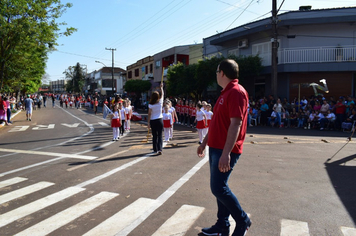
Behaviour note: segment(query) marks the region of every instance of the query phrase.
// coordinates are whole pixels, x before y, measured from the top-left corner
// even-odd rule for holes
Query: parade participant
[[[130,122],[132,115],[132,109],[131,102],[128,98],[126,101],[125,112],[125,119],[126,117],[125,124],[125,130],[130,130],[130,126],[131,122]]]
[[[208,132],[209,127],[213,114],[212,110],[211,112],[212,107],[211,104],[207,104],[206,107],[206,112],[205,112],[207,119],[207,126],[204,132],[205,132],[204,134],[205,136]]]
[[[190,101],[186,100],[184,108],[184,123],[187,127],[189,124],[189,102]]]
[[[196,114],[196,110],[197,111],[195,102],[192,102],[190,117],[190,127],[193,128],[195,127]]]
[[[203,140],[205,136],[204,135],[204,131],[207,125],[207,118],[204,112],[204,111],[201,110],[203,106],[199,101],[196,107],[197,110],[196,115],[196,123],[197,123],[196,127],[198,131],[199,139],[199,144],[202,144]]]
[[[121,101],[119,104],[118,102],[119,113],[120,111],[121,121],[120,134],[122,137],[125,131],[125,126],[124,128],[125,120],[125,111],[123,107],[123,103]]]
[[[31,121],[32,117],[32,109],[34,106],[34,102],[30,97],[30,95],[27,95],[27,97],[24,101],[26,113],[26,116],[27,120]]]
[[[113,109],[113,114],[111,116],[111,126],[113,129],[113,140],[111,141],[118,141],[120,139],[120,135],[119,128],[122,126],[121,121],[121,112],[119,110],[119,106],[117,105],[115,105]],[[96,97],[95,99],[97,99]]]
[[[177,117],[179,117],[180,117],[181,111],[181,103],[180,105],[181,100],[179,99],[177,102],[176,107],[175,105],[176,114],[177,112]],[[177,123],[180,124],[179,119],[177,118]]]
[[[243,150],[243,143],[246,135],[247,125],[247,109],[249,101],[247,92],[238,82],[238,78],[239,70],[238,65],[234,60],[228,59],[224,59],[219,65],[216,72],[217,82],[222,88],[221,94],[214,107],[214,114],[211,121],[208,133],[202,143],[197,150],[198,157],[204,157],[204,151],[207,144],[209,147],[210,183],[211,190],[217,200],[218,210],[218,219],[216,224],[209,228],[203,228],[202,233],[206,235],[215,235],[228,236],[230,231],[229,215],[236,221],[236,226],[232,236],[244,236],[251,225],[250,219],[240,205],[238,200],[227,184],[232,171]]]
[[[170,137],[171,141],[173,138],[174,123],[177,122],[178,122],[178,116],[175,109],[172,105],[172,102],[168,100],[167,103],[169,107],[169,113],[171,113],[173,121],[173,125],[172,123],[170,130],[171,128]]]
[[[173,124],[172,114],[169,111],[169,106],[168,104],[164,106],[163,121],[164,132],[165,142],[169,142],[170,137],[172,136],[171,133],[171,128]]]
[[[162,138],[163,122],[162,108],[164,95],[163,87],[163,83],[160,84],[161,95],[156,91],[153,92],[151,96],[149,104],[148,117],[148,129],[152,128],[152,136],[153,152],[159,154],[157,155],[162,155],[163,142]]]
[[[93,106],[95,115],[97,114],[98,109],[98,105],[99,103],[97,97],[94,98]]]

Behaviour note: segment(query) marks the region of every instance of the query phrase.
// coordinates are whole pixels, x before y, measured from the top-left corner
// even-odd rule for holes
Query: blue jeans
[[[218,211],[217,215],[218,219],[216,226],[220,228],[225,228],[231,226],[228,219],[231,213],[233,218],[236,222],[236,226],[244,226],[249,220],[248,216],[243,210],[239,203],[238,199],[230,189],[228,185],[228,181],[233,168],[238,160],[241,154],[237,154],[233,153],[230,154],[230,164],[231,170],[225,173],[220,172],[218,167],[220,158],[222,153],[222,149],[209,148],[210,179],[210,184],[211,190],[213,194],[217,199]]]

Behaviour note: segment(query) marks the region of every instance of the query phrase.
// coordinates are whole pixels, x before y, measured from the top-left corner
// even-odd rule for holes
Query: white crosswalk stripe
[[[118,209],[116,213],[104,220],[96,226],[84,234],[84,236],[105,236],[126,235],[142,223],[165,202],[161,197],[156,199],[140,198],[129,205],[122,209]],[[33,235],[47,235],[92,211],[107,202],[118,196],[120,194],[103,191],[95,195],[65,209],[22,231],[17,233],[16,236]],[[60,202],[85,190],[83,187],[70,187],[62,190],[0,215],[0,228],[52,205]],[[158,226],[152,236],[165,236],[169,235],[182,236],[187,234],[194,224],[204,211],[204,207],[188,205],[183,205],[160,226]],[[282,219],[280,222],[280,236],[310,236],[309,227],[307,222],[291,220],[292,219]],[[53,183],[43,181],[0,195],[0,204],[15,200],[27,195],[54,185]],[[28,180],[27,178],[16,177],[0,182],[0,189],[9,186]],[[343,236],[356,236],[356,229],[343,226],[339,228],[340,232]],[[231,232],[232,234],[235,227],[235,222],[230,216]],[[248,214],[249,218],[252,215]]]
[[[280,236],[310,236],[309,232],[308,223],[306,222],[297,221],[282,219],[281,222],[281,231]]]
[[[180,209],[161,226],[152,236],[164,236],[168,235],[183,236],[185,235],[192,225],[201,214],[204,210],[204,208],[202,207],[193,206],[189,205],[183,205]]]
[[[4,214],[0,215],[0,227],[2,227],[23,217],[38,211],[53,204],[63,200],[80,192],[86,189],[82,188],[76,187],[70,187],[55,193],[43,198],[13,210]]]
[[[0,182],[0,188],[2,188],[18,183],[28,180],[26,179],[28,178],[16,177],[11,179],[5,180]]]
[[[121,230],[125,228],[142,215],[146,211],[150,209],[156,202],[156,200],[145,198],[140,198],[134,202],[111,217],[91,230],[82,236],[95,236],[99,235],[104,236],[110,236],[117,235]]]
[[[356,236],[356,229],[354,228],[344,227],[342,227],[340,228],[344,236]]]
[[[46,182],[40,182],[35,184],[16,190],[11,192],[0,196],[0,204],[22,197],[31,193],[41,190],[50,186],[54,185],[54,183]]]
[[[37,235],[36,236],[46,235],[63,226],[79,217],[84,214],[87,213],[95,208],[119,195],[115,193],[106,192],[102,192],[98,194],[71,207],[43,221],[15,235],[19,236]]]

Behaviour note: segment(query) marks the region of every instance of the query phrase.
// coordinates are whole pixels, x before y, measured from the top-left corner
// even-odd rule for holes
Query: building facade
[[[100,70],[91,72],[92,73],[87,74],[86,81],[86,88],[85,92],[88,93],[92,93],[97,92],[103,95],[107,95],[111,96],[113,94],[117,93],[122,94],[124,91],[123,87],[126,80],[126,71],[123,69],[118,67],[114,67],[114,77],[112,77],[112,67],[102,67]],[[111,85],[114,84],[114,86]]]
[[[50,90],[54,93],[64,93],[66,92],[66,88],[67,80],[59,80],[55,81],[50,81]]]
[[[325,79],[330,93],[323,96],[340,96],[351,95],[355,96],[356,88],[356,7],[351,8],[342,8],[315,10],[307,10],[291,11],[278,15],[277,27],[278,33],[278,71],[277,90],[278,96],[292,99],[299,95],[299,84],[316,83],[323,86],[320,80]],[[252,96],[259,97],[271,94],[271,70],[272,32],[271,17],[258,21],[246,24],[225,32],[214,35],[203,40],[204,47],[203,54],[208,58],[221,55],[225,56],[232,55],[241,56],[258,55],[262,58],[263,70],[259,77],[249,79],[244,85]],[[302,96],[314,95],[313,87],[303,86],[300,90]]]

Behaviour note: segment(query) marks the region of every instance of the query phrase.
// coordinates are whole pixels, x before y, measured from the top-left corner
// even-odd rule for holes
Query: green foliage
[[[69,92],[75,93],[79,93],[83,91],[83,87],[85,83],[85,69],[81,66],[79,62],[74,66],[71,66],[65,71],[63,73],[68,81],[66,85],[66,91]]]
[[[168,96],[174,96],[193,97],[197,100],[200,100],[205,89],[210,86],[216,83],[216,70],[219,64],[225,57],[213,57],[213,58],[200,61],[196,64],[189,65],[187,66],[181,63],[174,65],[170,66],[167,75],[167,92]],[[239,79],[240,83],[242,83],[250,77],[255,76],[259,74],[262,68],[261,60],[258,56],[240,57],[229,56],[229,58],[235,60],[239,65],[240,72]]]
[[[136,93],[137,97],[141,97],[141,93],[146,92],[151,88],[151,82],[146,80],[128,80],[125,84],[124,88],[126,92],[132,93],[132,92]]]
[[[35,92],[41,86],[41,79],[45,72],[45,68],[47,59],[47,54],[57,45],[56,41],[60,35],[70,36],[76,29],[72,28],[66,28],[63,32],[59,32],[61,26],[66,24],[55,22],[72,4],[61,4],[60,0],[48,0],[44,1],[30,0],[0,0],[0,91],[4,88],[11,90],[19,90],[25,92]]]

